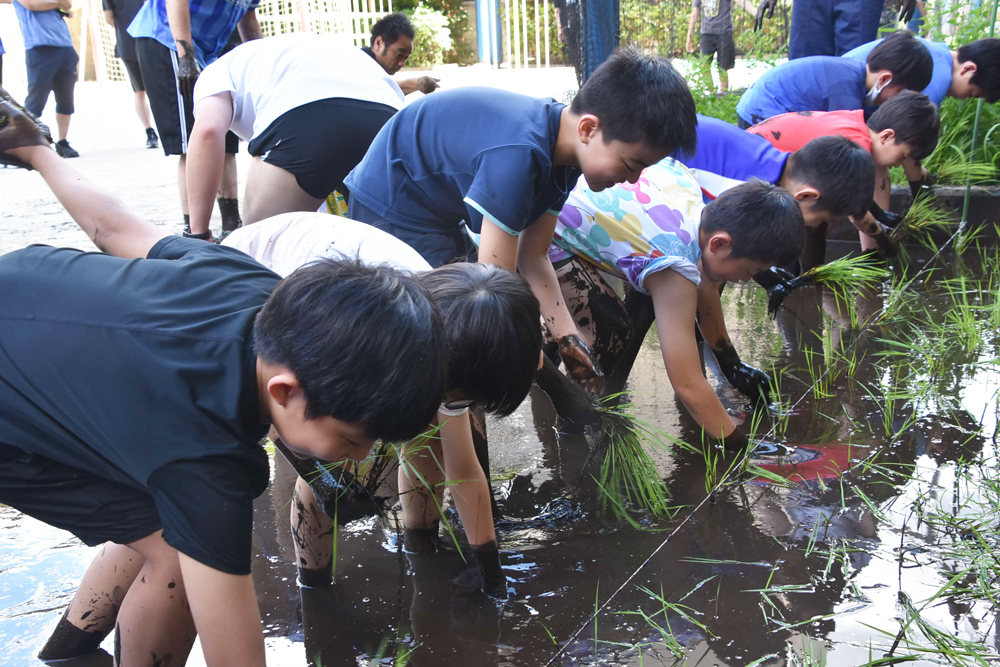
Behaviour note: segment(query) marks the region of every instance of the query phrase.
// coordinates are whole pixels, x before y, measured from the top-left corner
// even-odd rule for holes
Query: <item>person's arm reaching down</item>
[[[686,51],[689,53],[694,53],[695,49],[695,45],[693,39],[694,33],[699,17],[700,12],[698,7],[692,6],[689,22],[686,47]]]
[[[237,28],[242,42],[252,41],[263,37],[262,30],[254,9],[250,9],[237,24]]]
[[[201,70],[196,57],[190,25],[190,8],[188,0],[166,0],[168,21],[172,35],[177,47],[177,80],[182,94],[191,97],[193,93],[194,87]]]
[[[721,303],[720,284],[707,281],[703,278],[698,288],[697,304],[698,324],[706,343],[711,350],[726,378],[734,387],[752,400],[768,397],[771,378],[761,370],[742,362],[732,343],[727,330]]]
[[[722,440],[737,430],[737,424],[725,409],[702,372],[695,332],[695,323],[698,297],[696,285],[673,270],[662,270],[652,274],[646,278],[645,285],[653,300],[657,326],[664,364],[670,381],[676,395],[708,436]]]
[[[599,394],[604,382],[604,376],[583,340],[563,297],[555,271],[548,257],[548,251],[557,222],[557,217],[548,212],[522,232],[517,244],[517,268],[530,285],[539,303],[543,318],[551,334],[559,344],[559,350],[569,375],[591,392]]]
[[[189,141],[186,171],[190,216],[190,233],[197,235],[208,231],[215,198],[222,180],[225,156],[225,138],[233,119],[232,96],[227,92],[222,92],[198,101],[196,119]]]
[[[265,654],[262,625],[251,576],[227,574],[203,564],[179,552],[180,565],[193,619],[202,645],[206,663],[210,667],[265,667]]]

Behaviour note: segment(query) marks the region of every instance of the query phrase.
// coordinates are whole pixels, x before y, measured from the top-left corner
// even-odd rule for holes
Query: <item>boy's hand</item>
[[[605,379],[603,373],[586,344],[575,333],[564,337],[559,340],[559,353],[565,365],[568,375],[591,393],[599,394],[604,384]]]
[[[877,222],[887,228],[891,229],[900,223],[904,216],[883,209],[877,204],[873,202],[869,207],[869,211]]]
[[[36,146],[48,146],[51,142],[51,138],[46,127],[37,122],[32,116],[15,105],[0,87],[0,163],[31,169],[31,165],[26,161],[7,152],[15,149]]]
[[[796,276],[785,270],[774,266],[768,270],[759,272],[752,278],[769,292],[768,313],[771,319],[775,319],[784,299],[795,289],[811,282],[808,277]]]
[[[778,0],[762,0],[756,13],[753,30],[756,32],[760,30],[763,26],[765,18],[769,19],[773,18],[774,11]]]
[[[694,53],[695,49],[695,47],[692,39],[688,38],[686,45],[686,51],[689,53]]]
[[[183,48],[184,54],[178,53],[178,61],[177,78],[179,87],[182,94],[186,97],[193,98],[193,91],[201,70],[196,58],[195,50],[189,42],[182,40],[178,41],[179,51]]]
[[[903,0],[899,13],[899,21],[903,23],[909,22],[913,17],[916,7],[916,0]]]
[[[739,391],[755,402],[760,399],[767,401],[769,397],[770,388],[772,380],[768,374],[757,368],[742,362],[736,350],[731,345],[719,350],[712,350],[723,373],[729,382]]]

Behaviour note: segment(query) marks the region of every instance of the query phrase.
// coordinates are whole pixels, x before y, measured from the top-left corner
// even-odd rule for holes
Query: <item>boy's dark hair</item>
[[[983,99],[990,103],[996,103],[1000,97],[1000,38],[988,38],[973,41],[956,49],[959,63],[970,61],[976,64],[976,72],[970,79],[970,83],[979,87],[984,91]]]
[[[384,44],[387,46],[394,44],[401,36],[409,37],[411,40],[415,38],[415,31],[408,17],[403,12],[394,12],[383,17],[372,26],[370,40],[370,45],[373,46],[377,37],[382,37]]]
[[[789,157],[784,172],[790,179],[815,188],[820,194],[820,199],[813,204],[814,208],[827,211],[836,216],[863,216],[868,210],[873,199],[875,170],[870,153],[854,142],[842,136],[826,136],[813,139]]]
[[[752,179],[726,191],[706,206],[702,216],[701,229],[709,234],[719,231],[726,231],[732,239],[732,255],[737,258],[743,258],[774,265],[788,264],[799,258],[805,242],[804,221],[798,201],[787,191],[777,186],[756,178]]]
[[[513,412],[528,394],[538,365],[542,341],[539,304],[527,282],[515,273],[489,264],[463,262],[446,265],[421,275],[419,279],[435,299],[443,314],[450,351],[447,390],[461,390],[464,398],[477,399],[486,411],[504,416]]]
[[[899,30],[889,35],[868,54],[867,64],[870,71],[889,70],[892,74],[892,83],[902,85],[905,89],[921,91],[929,85],[933,74],[933,59],[926,47],[907,30]]]
[[[262,361],[287,367],[301,384],[306,400],[306,418],[329,416],[350,423],[364,425],[370,437],[396,441],[412,438],[426,429],[440,405],[446,381],[447,344],[441,312],[423,285],[417,279],[385,266],[367,266],[356,260],[323,259],[295,271],[279,283],[256,318],[253,331],[253,349]]]
[[[909,144],[911,151],[910,158],[917,160],[922,160],[931,154],[937,146],[940,130],[940,123],[937,106],[928,99],[925,95],[911,91],[904,91],[881,104],[867,122],[868,127],[877,133],[890,128],[895,132],[895,142]]]
[[[630,143],[642,141],[668,154],[679,150],[693,155],[697,140],[695,103],[685,80],[673,67],[667,59],[656,55],[645,55],[630,47],[617,49],[586,81],[573,100],[570,109],[575,115],[592,114],[600,119],[603,141],[608,142],[614,140]]]

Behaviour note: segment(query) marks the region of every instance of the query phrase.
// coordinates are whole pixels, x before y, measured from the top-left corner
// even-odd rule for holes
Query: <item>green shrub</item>
[[[415,31],[414,48],[407,62],[411,66],[432,66],[444,63],[446,54],[453,49],[453,43],[447,17],[441,12],[424,6],[419,6],[410,13],[410,19]]]

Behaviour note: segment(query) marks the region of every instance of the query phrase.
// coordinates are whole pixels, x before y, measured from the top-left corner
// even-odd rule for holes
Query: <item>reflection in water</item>
[[[858,665],[868,660],[869,625],[894,631],[898,582],[919,564],[932,574],[905,583],[913,601],[928,600],[958,565],[943,552],[965,539],[947,523],[917,522],[908,508],[918,501],[958,520],[983,493],[962,472],[965,463],[996,447],[981,432],[981,421],[995,420],[996,373],[971,376],[956,368],[933,378],[937,390],[916,401],[907,393],[928,383],[929,371],[913,365],[888,371],[879,361],[892,330],[858,332],[846,307],[817,287],[794,291],[774,323],[767,319],[765,294],[753,288],[734,286],[726,291],[727,322],[748,364],[786,368],[781,387],[786,397],[807,396],[793,408],[768,415],[758,431],[774,430],[773,445],[757,451],[746,474],[707,498],[705,457],[682,449],[655,454],[679,514],[642,532],[602,522],[596,515],[598,493],[586,435],[564,433],[545,396],[536,391],[512,418],[491,423],[491,460],[500,511],[497,533],[512,599],[501,605],[462,586],[469,567],[447,535],[439,554],[403,554],[394,522],[357,522],[339,532],[334,586],[310,589],[298,587],[288,519],[295,473],[277,456],[270,491],[256,501],[254,577],[272,656],[281,655],[280,664],[339,665],[375,664],[525,666],[546,664],[566,639],[581,630],[554,664],[744,665],[768,655],[767,665],[789,664],[790,653],[832,665]],[[94,552],[65,535],[0,506],[0,642],[5,646],[4,665],[37,665],[32,657],[66,604]],[[636,412],[661,429],[690,443],[700,435],[679,407],[663,370],[654,330],[641,351],[629,385]],[[947,595],[926,617],[957,636],[996,635],[993,610],[984,617],[970,601]],[[819,396],[808,390],[814,380],[805,369],[806,350],[838,368]],[[745,411],[744,399],[724,383],[709,354],[707,371],[729,410]],[[863,321],[883,306],[882,295],[861,295],[854,303],[855,321]],[[594,622],[590,615],[642,565],[637,576]],[[724,471],[733,461],[720,459],[715,466]],[[853,366],[843,358],[855,350]]]

